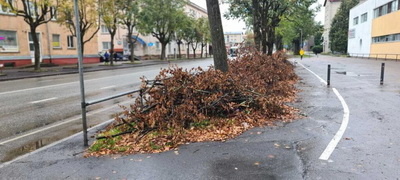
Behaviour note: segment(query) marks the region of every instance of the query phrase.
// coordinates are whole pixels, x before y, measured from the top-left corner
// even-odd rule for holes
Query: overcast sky
[[[243,21],[235,20],[228,20],[223,17],[222,16],[222,20],[224,32],[244,32],[246,27],[245,23]],[[324,2],[324,0],[318,0],[318,3],[315,5],[320,4],[321,4],[321,8],[320,12],[317,15],[315,19],[317,21],[321,21],[322,25],[324,22],[324,9],[322,6]],[[206,9],[206,0],[189,0],[192,2]],[[223,15],[224,13],[228,11],[228,4],[223,4],[220,6],[221,14]]]

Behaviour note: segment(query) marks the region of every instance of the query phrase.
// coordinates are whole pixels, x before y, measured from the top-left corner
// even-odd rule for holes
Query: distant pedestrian
[[[301,59],[302,60],[303,59],[304,51],[302,48],[299,52]]]
[[[107,50],[104,55],[105,64],[108,64],[109,62],[110,55]]]

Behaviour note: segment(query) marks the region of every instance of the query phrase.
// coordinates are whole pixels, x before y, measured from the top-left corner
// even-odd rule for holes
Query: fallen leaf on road
[[[259,162],[255,162],[255,163],[253,164],[257,166],[261,164]]]
[[[238,170],[238,168],[236,167],[233,169]]]
[[[343,138],[346,140],[351,140],[351,138],[345,137],[347,138]]]
[[[258,135],[262,133],[263,132],[257,132]]]
[[[266,156],[269,158],[275,158],[275,155],[269,154],[271,155]]]
[[[174,151],[175,154],[178,155],[179,155],[179,152],[178,151]]]
[[[277,143],[276,143],[273,145],[277,148],[279,148],[281,145]]]
[[[113,170],[112,172],[113,174],[117,173],[117,171]]]
[[[95,177],[96,180],[102,179],[101,178],[101,177]]]

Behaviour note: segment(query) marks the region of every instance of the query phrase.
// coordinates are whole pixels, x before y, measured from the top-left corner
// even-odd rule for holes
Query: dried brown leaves
[[[137,130],[132,133],[121,135],[112,146],[98,149],[87,153],[87,156],[96,156],[105,154],[126,153],[159,152],[174,149],[179,145],[189,142],[210,141],[220,141],[237,136],[246,130],[255,126],[272,125],[275,120],[279,119],[285,121],[292,120],[295,110],[284,104],[293,100],[296,92],[293,84],[298,80],[291,64],[286,61],[286,57],[280,52],[270,56],[254,52],[241,55],[238,59],[229,62],[230,71],[226,73],[212,69],[208,70],[197,68],[187,71],[177,67],[162,70],[155,80],[150,83],[145,81],[142,86],[144,91],[143,102],[139,98],[129,107],[124,107],[124,118],[116,118],[116,124],[124,124],[117,127],[113,125],[106,129],[111,130],[117,128],[120,132],[132,129]]]

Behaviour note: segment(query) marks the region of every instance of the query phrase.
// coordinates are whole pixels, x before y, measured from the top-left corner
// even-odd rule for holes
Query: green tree
[[[174,35],[174,38],[178,46],[178,58],[182,58],[181,53],[181,46],[183,43],[187,32],[186,32],[188,28],[190,28],[192,21],[191,23],[191,18],[185,14],[180,14],[182,15],[180,19],[179,23]]]
[[[40,59],[41,55],[39,41],[39,36],[37,36],[37,29],[40,25],[45,24],[52,20],[56,13],[56,8],[58,4],[58,1],[48,0],[32,0],[34,1],[28,0],[0,0],[0,3],[3,7],[8,8],[17,16],[23,17],[24,21],[29,25],[30,31],[29,35],[33,42],[34,48],[34,70],[40,70]]]
[[[113,65],[114,55],[114,38],[117,31],[117,30],[121,16],[121,12],[118,5],[118,0],[109,0],[105,1],[101,1],[99,5],[100,9],[99,12],[101,13],[101,17],[102,21],[108,30],[111,39],[110,48],[110,63],[111,67]]]
[[[204,47],[210,42],[211,42],[210,26],[209,25],[208,19],[202,17],[197,20],[198,21],[198,25],[200,36],[201,54],[201,58],[203,57]]]
[[[171,41],[174,36],[174,32],[179,28],[180,19],[184,13],[184,5],[186,4],[186,0],[141,0],[141,10],[140,14],[138,18],[138,24],[137,26],[140,32],[144,34],[150,34],[157,38],[160,43],[162,47],[161,52],[161,58],[162,60],[166,59],[166,45]]]
[[[315,9],[310,8],[314,1],[310,0],[308,1],[302,1],[302,3],[295,6],[297,8],[291,8],[290,14],[286,15],[282,20],[277,28],[277,37],[281,37],[282,43],[287,45],[293,48],[294,54],[298,55],[299,51],[301,47],[301,42],[305,42],[303,41],[313,35],[319,30],[320,24],[314,21],[315,13],[319,10],[319,6]]]
[[[273,47],[274,43],[278,42],[282,42],[282,38],[281,34],[277,33],[277,28],[281,23],[282,20],[292,15],[297,9],[301,9],[304,7],[310,7],[309,4],[315,3],[317,0],[245,0],[241,1],[233,0],[227,0],[230,4],[230,12],[226,16],[234,18],[244,18],[246,22],[252,21],[252,26],[254,37],[255,47],[265,53],[271,55],[273,51]]]
[[[98,26],[100,19],[97,7],[98,4],[97,0],[79,0],[78,3],[79,22],[80,24],[78,25],[81,33],[81,40],[82,54],[84,54],[84,50],[85,44],[93,39],[96,35],[99,30],[99,26]],[[76,36],[76,23],[74,15],[73,2],[70,0],[60,0],[60,3],[57,9],[57,22],[62,25],[67,27],[73,36]]]
[[[126,28],[128,32],[127,34],[127,38],[130,49],[130,61],[133,62],[134,60],[134,45],[136,42],[139,35],[139,33],[134,39],[133,36],[133,31],[135,27],[137,24],[137,19],[139,12],[138,0],[119,0],[118,3],[119,8],[121,11],[120,23]]]
[[[189,16],[184,20],[186,21],[184,27],[183,25],[182,30],[181,28],[183,34],[182,39],[186,42],[187,48],[187,58],[189,58],[189,53],[190,45],[194,43],[195,39],[195,34],[194,30],[196,26],[195,24],[196,20],[193,17]]]
[[[359,0],[349,0],[345,1],[342,1],[342,2],[338,10],[338,11],[334,17],[331,24],[331,28],[329,33],[330,47],[331,51],[334,52],[347,53],[348,33],[348,29],[349,15],[350,9],[357,5],[359,2]]]

